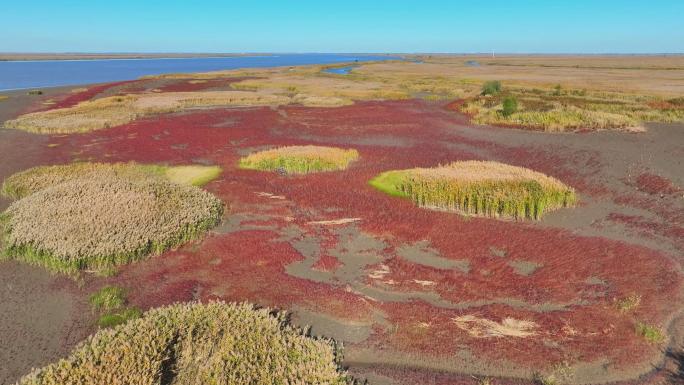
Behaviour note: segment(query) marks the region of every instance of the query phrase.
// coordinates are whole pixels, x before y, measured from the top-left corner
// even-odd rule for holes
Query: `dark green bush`
[[[553,96],[560,96],[562,93],[562,86],[559,84],[557,84],[554,88]]]
[[[500,81],[488,81],[483,84],[482,89],[482,95],[495,95],[501,92],[502,87]]]
[[[44,93],[40,90],[31,90],[26,93],[29,95],[41,95]]]
[[[518,110],[518,103],[516,98],[512,96],[511,96],[504,98],[503,105],[502,114],[506,117],[510,116]]]

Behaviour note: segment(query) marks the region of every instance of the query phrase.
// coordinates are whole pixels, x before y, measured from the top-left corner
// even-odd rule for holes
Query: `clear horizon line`
[[[613,52],[609,51],[603,52],[507,52],[503,51],[499,52],[495,51],[486,51],[479,52],[475,51],[467,52],[445,51],[436,51],[432,52],[426,51],[401,52],[383,51],[365,51],[361,52],[345,51],[251,51],[241,52],[219,51],[202,51],[194,52],[172,51],[0,51],[0,55],[113,55],[162,55],[166,54],[171,55],[253,55],[276,54],[346,54],[369,55],[478,55],[491,55],[493,52],[498,55],[612,55],[684,55],[684,51],[680,52]]]

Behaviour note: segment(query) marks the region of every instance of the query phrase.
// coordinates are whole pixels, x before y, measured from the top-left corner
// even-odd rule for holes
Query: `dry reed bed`
[[[424,58],[426,63],[364,63],[347,75],[334,75],[321,73],[323,66],[298,67],[290,69],[223,71],[199,74],[210,79],[225,76],[250,76],[251,78],[231,85],[234,89],[246,90],[256,93],[291,95],[295,98],[327,97],[332,105],[342,105],[357,100],[421,98],[431,100],[466,99],[463,111],[474,117],[475,122],[482,124],[495,124],[551,131],[582,129],[611,129],[640,128],[641,124],[648,121],[671,122],[684,120],[684,109],[668,102],[673,98],[661,91],[662,84],[643,90],[620,90],[602,83],[600,87],[578,82],[584,76],[602,76],[608,80],[615,77],[621,81],[628,74],[597,73],[592,67],[572,70],[581,72],[569,78],[558,72],[552,59],[548,67],[525,68],[525,77],[506,76],[511,67],[501,66],[507,71],[500,71],[497,66],[487,66],[486,70],[465,66],[467,59],[450,57],[444,58]],[[478,96],[480,86],[485,79],[505,80],[511,87],[511,91],[493,98]],[[520,99],[520,110],[511,116],[503,116],[500,111],[503,98],[511,95]],[[573,88],[558,94],[553,89],[559,83]],[[181,74],[160,76],[162,77],[183,78]],[[635,77],[636,84],[647,83]],[[629,67],[635,63],[623,64]]]
[[[135,180],[143,180],[150,177],[157,178],[163,175],[163,166],[141,165],[133,163],[116,163],[112,164],[83,162],[63,165],[39,166],[14,174],[4,180],[1,191],[3,195],[13,199],[19,199],[44,189],[73,179],[97,177],[106,178],[116,178],[120,177]]]
[[[679,98],[667,99],[635,95],[600,92],[590,92],[583,90],[548,90],[512,87],[494,96],[479,96],[468,99],[460,108],[464,113],[471,115],[475,123],[521,127],[549,131],[561,131],[581,129],[620,129],[643,130],[642,122],[673,122],[684,121],[684,104]],[[514,97],[518,102],[518,110],[507,117],[501,112],[503,100],[508,97]]]
[[[139,166],[132,164],[76,164],[65,166],[42,167],[17,174],[4,183],[3,190],[7,195],[19,198],[0,217],[5,257],[43,266],[54,271],[70,273],[83,269],[104,269],[138,259],[150,254],[157,254],[196,238],[219,222],[223,212],[223,204],[218,198],[197,187],[170,182],[155,166]]]
[[[300,174],[329,171],[341,170],[345,169],[354,161],[358,159],[359,155],[357,151],[353,149],[343,149],[331,147],[308,145],[306,146],[289,146],[253,153],[240,159],[239,166],[244,169],[250,169],[268,171],[277,171],[285,173]]]
[[[78,178],[124,178],[133,180],[166,179],[178,184],[200,186],[217,177],[221,173],[221,168],[217,166],[188,165],[176,166],[144,165],[132,162],[126,163],[102,163],[81,162],[62,165],[38,166],[12,175],[4,181],[0,190],[0,194],[13,199],[19,199],[43,189],[64,182]]]
[[[423,64],[409,64],[403,68],[393,64],[375,64],[373,71],[416,71],[418,67],[422,66],[421,72],[481,81],[492,80],[501,80],[517,86],[551,88],[560,83],[566,88],[585,89],[592,91],[609,91],[630,94],[653,95],[667,98],[682,94],[684,87],[684,56],[659,57],[653,56],[610,56],[598,57],[557,55],[559,56],[504,56],[493,59],[489,56],[434,56],[421,58]],[[480,66],[468,65],[473,61],[479,62]]]
[[[107,128],[125,124],[140,118],[156,114],[181,111],[185,109],[232,106],[277,105],[290,103],[290,99],[280,95],[257,94],[251,92],[237,91],[207,91],[205,92],[183,92],[153,93],[136,95],[114,96],[81,102],[71,107],[31,113],[20,116],[16,119],[5,122],[5,127],[45,134],[61,134],[78,133]]]
[[[114,328],[100,330],[76,347],[68,357],[31,373],[18,381],[20,385],[94,384],[280,384],[346,384],[353,382],[339,366],[338,349],[333,341],[308,337],[299,330],[287,324],[283,314],[272,315],[268,309],[255,309],[252,305],[217,302],[204,303],[178,304],[150,310],[140,318]]]
[[[408,197],[421,207],[436,208],[483,216],[538,219],[545,213],[560,208],[574,205],[577,199],[574,190],[556,179],[531,170],[490,161],[461,161],[433,168],[421,168],[384,172],[371,181],[372,185],[383,191],[393,195]]]
[[[121,125],[146,116],[190,109],[229,106],[279,105],[298,104],[314,107],[329,107],[349,105],[358,100],[390,100],[421,98],[431,100],[470,99],[464,111],[473,115],[478,123],[512,125],[535,129],[558,130],[581,128],[616,128],[635,127],[646,121],[682,121],[682,109],[667,109],[667,100],[684,88],[684,83],[671,81],[675,75],[684,72],[684,63],[676,70],[648,69],[643,71],[618,67],[634,65],[617,59],[612,63],[618,68],[609,72],[592,68],[556,68],[557,60],[548,57],[536,60],[534,66],[512,66],[502,63],[476,68],[467,65],[468,58],[448,57],[429,57],[422,63],[386,62],[361,64],[347,76],[321,73],[325,66],[302,66],[290,68],[249,69],[193,74],[171,74],[155,76],[149,78],[180,79],[194,81],[243,77],[247,79],[231,84],[232,91],[169,92],[116,96],[81,102],[75,106],[28,114],[5,123],[6,127],[41,133],[67,133],[84,132]],[[536,101],[520,93],[522,110],[508,118],[499,114],[500,106],[477,97],[483,80],[502,80],[520,90],[544,91],[536,95]],[[577,103],[552,97],[552,87],[559,83],[577,90],[589,90],[590,97]],[[598,95],[601,100],[597,103],[591,102]],[[629,87],[619,88],[629,80]],[[639,58],[648,63],[650,58]]]
[[[397,100],[413,98],[442,99],[457,98],[476,95],[479,86],[479,82],[443,73],[424,71],[424,67],[410,63],[391,61],[385,62],[359,64],[352,72],[346,75],[339,75],[322,72],[327,66],[316,65],[310,66],[299,66],[291,68],[248,69],[190,74],[167,74],[155,76],[153,78],[174,79],[186,79],[193,78],[216,79],[231,77],[248,77],[250,78],[230,85],[233,89],[268,94],[287,95],[307,106],[341,106],[351,104],[355,101],[372,100]],[[305,103],[310,98],[317,103]]]

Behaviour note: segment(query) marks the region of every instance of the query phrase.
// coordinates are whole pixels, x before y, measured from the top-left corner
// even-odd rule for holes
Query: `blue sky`
[[[684,52],[684,0],[582,0],[436,1],[432,0],[410,1],[368,1],[346,0],[333,3],[326,1],[245,0],[241,1],[117,0],[104,1],[4,0],[0,12],[0,51],[10,52],[455,52],[600,53],[640,53]]]

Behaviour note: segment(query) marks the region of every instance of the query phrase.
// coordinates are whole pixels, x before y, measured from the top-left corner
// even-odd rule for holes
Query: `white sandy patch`
[[[531,321],[512,319],[514,318],[506,318],[500,322],[498,322],[484,318],[479,318],[473,315],[465,315],[459,317],[453,318],[454,323],[461,329],[465,331],[470,335],[477,338],[504,337],[516,337],[523,338],[536,335],[535,329],[537,328],[537,324]]]
[[[331,220],[315,221],[311,221],[306,224],[313,225],[338,225],[352,223],[357,222],[361,220],[361,218],[340,218],[342,219]]]
[[[386,275],[390,273],[390,269],[387,265],[381,264],[379,267],[379,269],[375,270],[368,274],[368,278],[369,277],[373,279],[383,279]]]
[[[255,194],[259,195],[258,196],[271,199],[284,200],[286,199],[286,197],[279,195],[275,195],[271,193],[263,192],[256,192]]]

